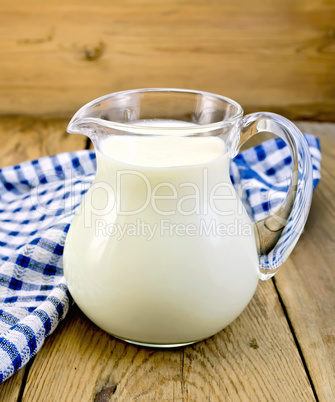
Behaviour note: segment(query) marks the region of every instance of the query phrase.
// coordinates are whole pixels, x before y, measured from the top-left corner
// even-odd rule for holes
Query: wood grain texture
[[[2,384],[0,386],[0,401],[7,402],[15,402],[19,400],[20,392],[22,387],[24,387],[23,381],[27,367],[24,367]]]
[[[62,152],[73,151],[80,149],[84,149],[86,144],[86,137],[79,135],[68,134],[66,131],[68,120],[64,119],[39,119],[27,117],[0,117],[0,165],[1,167],[29,160]]]
[[[29,373],[22,401],[58,401],[62,400],[81,401],[106,401],[113,400],[124,401],[137,400],[150,401],[176,400],[193,401],[233,401],[286,400],[313,401],[314,397],[298,352],[277,296],[273,283],[269,281],[261,284],[249,306],[235,322],[215,336],[203,342],[187,347],[174,350],[153,350],[129,345],[108,335],[94,325],[75,308],[56,333],[51,336],[35,359]]]
[[[329,0],[285,0],[267,1],[227,0],[193,1],[165,0],[157,2],[150,0],[89,0],[84,2],[79,0],[37,0],[14,2],[10,0],[1,0],[0,5],[0,114],[17,114],[59,116],[70,117],[80,106],[97,97],[115,91],[143,87],[178,87],[205,90],[225,95],[239,101],[247,112],[263,110],[275,111],[291,118],[335,120],[335,35],[334,31],[335,3]]]
[[[311,124],[301,123],[298,124],[302,131],[317,135],[321,139],[322,155],[322,179],[314,194],[312,207],[305,230],[291,256],[279,273],[274,277],[275,283],[279,291],[300,346],[316,391],[320,401],[335,401],[335,251],[335,238],[334,234],[335,218],[335,124]]]

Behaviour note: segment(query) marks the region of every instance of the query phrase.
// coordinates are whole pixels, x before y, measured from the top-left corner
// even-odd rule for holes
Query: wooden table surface
[[[132,400],[153,401],[173,400],[190,401],[335,401],[335,248],[334,244],[335,176],[335,124],[319,123],[297,123],[303,131],[315,134],[321,139],[323,157],[322,168],[322,179],[314,195],[312,208],[306,228],[290,258],[272,280],[261,282],[255,295],[246,310],[229,327],[207,340],[194,345],[172,350],[155,350],[129,345],[110,336],[95,326],[75,307],[47,340],[41,350],[29,364],[0,386],[0,401],[128,401]],[[0,162],[2,166],[38,157],[88,147],[85,137],[65,134],[66,120],[39,120],[28,118],[1,118],[0,123]]]

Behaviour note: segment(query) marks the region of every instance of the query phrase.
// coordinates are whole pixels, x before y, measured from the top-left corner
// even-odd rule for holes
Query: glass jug
[[[71,294],[82,311],[101,328],[116,337],[135,344],[160,347],[182,346],[202,340],[213,335],[231,323],[245,308],[254,294],[259,279],[265,280],[274,275],[279,267],[288,257],[302,232],[310,207],[312,192],[312,165],[307,143],[298,128],[285,118],[271,113],[255,113],[243,117],[242,107],[233,100],[214,94],[198,91],[175,89],[141,89],[110,94],[88,103],[75,114],[68,126],[68,132],[87,135],[93,141],[97,158],[97,171],[95,179],[71,224],[64,248],[64,274]],[[288,193],[282,205],[268,217],[258,222],[252,222],[235,190],[230,178],[229,163],[244,142],[258,132],[271,132],[285,140],[291,152],[293,172]]]

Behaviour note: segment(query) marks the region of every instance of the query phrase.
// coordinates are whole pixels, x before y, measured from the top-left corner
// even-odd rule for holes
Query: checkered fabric
[[[30,360],[41,347],[45,339],[65,316],[69,308],[70,298],[64,279],[62,269],[62,256],[64,243],[72,218],[84,195],[90,186],[95,176],[95,155],[93,151],[86,150],[60,154],[0,169],[0,362],[0,383],[9,377]],[[257,221],[268,215],[270,210],[283,200],[288,185],[281,183],[281,177],[290,176],[291,160],[288,149],[281,139],[268,141],[241,153],[231,162],[231,177],[251,217]],[[312,157],[314,188],[320,178],[320,164],[321,158],[319,142],[314,136],[306,136]],[[277,191],[275,198],[271,200],[271,206],[263,195],[275,187]]]

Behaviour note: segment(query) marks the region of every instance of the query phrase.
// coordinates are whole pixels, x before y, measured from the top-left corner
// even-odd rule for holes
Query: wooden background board
[[[205,90],[225,95],[239,101],[246,111],[268,110],[278,112],[289,118],[296,118],[335,121],[335,0],[226,0],[122,0],[49,0],[24,0],[20,1],[0,0],[0,115],[16,114],[70,117],[80,106],[97,97],[115,91],[143,87],[178,87]]]

